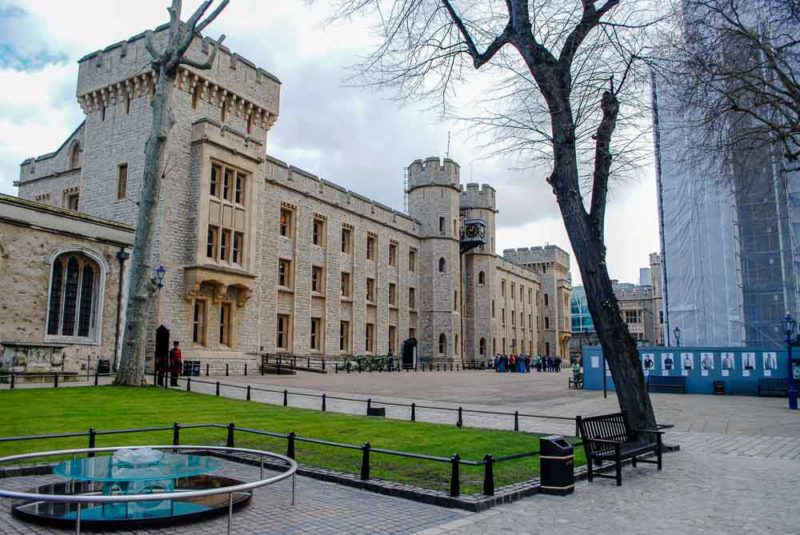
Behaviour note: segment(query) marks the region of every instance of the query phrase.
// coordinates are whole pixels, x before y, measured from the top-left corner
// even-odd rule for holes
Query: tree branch
[[[149,52],[153,59],[153,63],[161,63],[163,60],[163,54],[156,49],[153,37],[154,34],[152,30],[147,30],[145,34],[145,49]]]
[[[496,37],[483,53],[479,52],[475,43],[472,37],[469,33],[461,18],[456,12],[449,0],[442,0],[447,11],[463,38],[467,47],[469,55],[473,58],[474,69],[478,69],[483,65],[492,59],[492,58],[504,45],[509,43],[512,30],[512,22],[510,16],[508,22],[502,33]],[[510,6],[509,0],[506,6]]]
[[[593,185],[590,212],[590,218],[601,241],[604,230],[604,221],[612,156],[610,148],[610,140],[616,125],[619,108],[619,102],[612,90],[604,92],[601,99],[601,108],[603,116],[595,137],[596,144],[595,149],[595,163],[593,177]]]
[[[563,47],[558,61],[563,65],[570,65],[578,49],[590,31],[600,23],[602,16],[618,5],[620,0],[607,0],[603,6],[598,9],[595,6],[597,0],[582,0],[583,12],[581,20],[568,36]]]

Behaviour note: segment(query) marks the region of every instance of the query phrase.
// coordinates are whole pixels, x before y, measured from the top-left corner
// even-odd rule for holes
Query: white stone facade
[[[280,81],[223,46],[211,71],[182,68],[168,98],[174,122],[168,138],[166,170],[158,212],[158,235],[152,266],[165,265],[167,273],[153,313],[151,332],[161,323],[170,329],[172,338],[181,340],[185,359],[205,361],[257,360],[262,353],[324,356],[399,353],[404,339],[417,338],[420,360],[485,359],[496,353],[543,353],[541,275],[508,262],[495,254],[495,192],[489,185],[461,185],[458,164],[448,159],[415,160],[409,167],[409,211],[407,215],[266,155],[267,135],[279,112]],[[77,95],[87,119],[57,152],[23,162],[18,184],[20,197],[65,207],[69,192],[79,192],[78,211],[135,226],[145,141],[151,121],[149,103],[153,79],[141,34],[81,59]],[[486,245],[460,254],[461,221],[472,218],[486,221]],[[196,38],[189,55],[198,60],[206,58],[210,42]]]

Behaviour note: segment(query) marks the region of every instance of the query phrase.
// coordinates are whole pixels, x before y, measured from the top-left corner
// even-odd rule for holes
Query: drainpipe
[[[122,301],[124,281],[124,269],[125,261],[130,258],[130,254],[122,246],[116,256],[119,263],[119,277],[117,297],[116,323],[115,336],[114,358],[112,370],[116,372],[118,367],[120,355],[120,347],[119,342],[121,334],[121,318],[123,302]]]

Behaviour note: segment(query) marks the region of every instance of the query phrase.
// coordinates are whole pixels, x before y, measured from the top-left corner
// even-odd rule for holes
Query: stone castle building
[[[281,84],[276,77],[222,46],[212,69],[204,71],[182,66],[168,97],[174,121],[167,143],[165,172],[157,214],[157,240],[152,265],[167,268],[152,314],[151,333],[162,323],[183,346],[184,359],[205,362],[258,359],[264,352],[327,356],[398,353],[404,340],[415,338],[420,360],[471,360],[491,357],[495,353],[546,353],[568,355],[558,340],[561,319],[543,320],[569,291],[566,252],[558,256],[557,280],[495,254],[495,191],[490,185],[461,184],[459,164],[449,159],[429,158],[412,162],[407,169],[408,214],[402,213],[267,155],[268,132],[279,116]],[[23,161],[18,184],[20,198],[135,228],[145,141],[151,122],[150,102],[154,81],[143,33],[80,59],[77,96],[86,119],[55,152]],[[198,62],[208,58],[211,41],[197,37],[187,53]],[[76,332],[61,340],[78,346],[95,342]],[[156,43],[166,37],[163,27],[155,32]],[[461,253],[466,242],[478,246]]]

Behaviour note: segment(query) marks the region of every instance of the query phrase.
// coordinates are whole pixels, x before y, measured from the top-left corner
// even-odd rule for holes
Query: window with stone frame
[[[366,323],[365,334],[365,351],[369,353],[374,352],[374,346],[375,340],[374,336],[375,332],[375,325],[372,323]]]
[[[447,345],[446,336],[443,332],[439,335],[438,342],[438,354],[441,355],[445,355],[447,350]]]
[[[66,209],[75,211],[79,211],[79,200],[80,196],[78,191],[69,191],[64,193],[64,198],[63,205]]]
[[[376,245],[377,237],[371,234],[368,234],[366,244],[366,256],[367,260],[376,260]]]
[[[121,200],[126,199],[127,195],[128,169],[128,163],[123,163],[118,165],[117,182],[117,200]]]
[[[312,293],[320,294],[324,293],[324,271],[322,266],[312,266],[312,276],[311,287]]]
[[[395,242],[390,242],[389,246],[388,255],[388,261],[390,266],[397,267],[397,254],[398,244]]]
[[[352,293],[351,274],[348,272],[341,272],[341,297],[349,299],[352,298]]]
[[[625,322],[629,324],[636,324],[640,323],[640,315],[638,310],[624,310],[624,316]]]
[[[510,291],[510,296],[512,301],[515,300],[515,292],[516,286],[514,282],[511,282]]]
[[[193,305],[192,336],[192,342],[198,345],[205,346],[207,343],[207,301],[204,299],[195,299]]]
[[[409,287],[408,303],[409,309],[416,309],[416,289],[413,287]]]
[[[289,350],[290,348],[291,324],[291,317],[286,314],[277,314],[276,331],[276,349]]]
[[[495,316],[495,300],[492,300],[491,303],[491,317],[494,318]]]
[[[504,278],[502,281],[501,279],[501,297],[505,297],[505,292],[506,282]]]
[[[549,307],[549,296],[546,292],[544,295],[544,305],[545,307]]]
[[[485,283],[485,273],[484,271],[480,271],[478,277],[478,284],[480,285],[484,285]]]
[[[544,319],[544,328],[546,329],[550,329],[550,323],[549,319],[551,319],[547,316],[545,316]]]
[[[353,231],[351,227],[347,226],[343,226],[341,232],[341,252],[345,254],[352,255],[352,235]]]
[[[350,321],[340,321],[340,351],[347,352],[351,352],[350,335]]]
[[[294,226],[294,211],[288,208],[283,207],[280,212],[279,225],[279,231],[281,236],[288,238],[293,238]]]
[[[440,257],[439,261],[438,262],[438,271],[443,274],[446,270],[446,261],[444,257]]]
[[[317,246],[324,247],[325,237],[325,222],[323,218],[315,215],[312,225],[312,243]]]
[[[51,274],[46,332],[50,336],[54,336],[91,341],[97,338],[97,334],[99,302],[103,297],[100,286],[101,276],[100,267],[96,261],[79,252],[68,252],[57,256],[53,261]]]
[[[291,260],[281,258],[278,261],[278,285],[283,288],[290,289],[292,288],[292,264]]]
[[[375,303],[375,279],[371,278],[366,278],[366,301],[370,303]]]
[[[482,337],[479,342],[479,355],[483,357],[487,356],[486,355],[486,339]]]
[[[322,326],[322,319],[318,317],[312,317],[310,325],[310,346],[309,346],[312,351],[322,351],[322,341],[323,337]]]
[[[232,318],[233,308],[231,302],[222,302],[220,306],[219,335],[219,344],[223,346],[233,347],[232,339],[233,317]]]
[[[416,249],[412,248],[409,250],[408,259],[408,268],[409,272],[415,272],[416,270],[416,257],[417,253]]]
[[[397,339],[396,341],[397,333],[397,327],[391,324],[388,328],[388,351],[392,353],[396,352]]]
[[[242,267],[245,263],[247,217],[246,196],[248,174],[232,167],[213,160],[211,167],[211,175],[209,181],[209,216],[207,232],[206,257],[218,263]]]
[[[457,290],[455,290],[453,296],[453,310],[457,312],[459,309],[458,294]]]
[[[505,307],[501,308],[501,322],[504,326],[505,324],[506,317],[505,313]]]
[[[388,287],[389,291],[389,305],[393,307],[397,307],[397,285],[394,283],[389,283]]]

